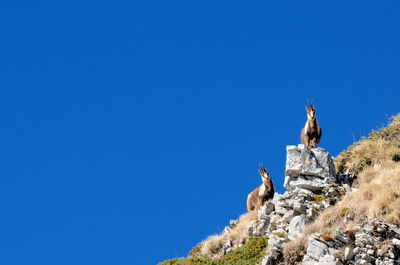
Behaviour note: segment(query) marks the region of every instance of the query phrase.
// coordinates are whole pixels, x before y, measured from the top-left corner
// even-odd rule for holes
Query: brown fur
[[[249,212],[254,210],[258,210],[265,202],[273,198],[275,191],[274,185],[270,177],[266,167],[263,167],[261,164],[261,169],[259,170],[263,183],[248,195],[247,200],[247,208]]]
[[[310,147],[315,148],[318,144],[320,141],[322,135],[322,131],[318,122],[316,118],[315,111],[315,105],[311,103],[306,106],[307,116],[307,121],[305,127],[302,129],[300,139],[301,137],[301,143],[305,145],[306,147]]]

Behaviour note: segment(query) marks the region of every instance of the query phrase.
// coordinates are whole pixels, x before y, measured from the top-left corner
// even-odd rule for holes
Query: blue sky
[[[207,1],[115,1],[3,1],[0,6],[1,37],[0,42],[0,111],[1,115],[0,146],[0,263],[9,265],[52,264],[153,264],[169,258],[185,256],[193,245],[212,234],[220,232],[230,221],[246,211],[246,197],[261,181],[257,171],[260,161],[268,167],[278,192],[284,192],[283,186],[286,145],[299,143],[299,135],[306,118],[304,107],[307,99],[314,98],[323,135],[320,145],[334,156],[354,141],[387,122],[387,117],[399,112],[400,62],[399,1]]]

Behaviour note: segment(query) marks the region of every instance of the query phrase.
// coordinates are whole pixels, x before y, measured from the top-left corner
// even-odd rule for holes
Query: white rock
[[[349,240],[347,235],[344,231],[337,229],[335,232],[335,238],[344,243],[347,244],[351,241]]]
[[[282,249],[285,243],[285,239],[272,234],[272,235],[269,236],[268,243],[269,246],[274,247],[280,249]]]
[[[371,264],[367,261],[362,259],[358,259],[360,260],[356,260],[358,261],[354,264],[359,265],[366,265]]]
[[[355,255],[355,254],[352,248],[348,247],[346,247],[344,251],[344,256],[345,260],[352,260]]]
[[[342,265],[342,262],[333,256],[331,255],[325,255],[324,257],[320,258],[319,263],[321,265]]]
[[[302,265],[315,265],[319,264],[319,262],[313,259],[308,255],[306,254],[303,258]]]
[[[315,194],[311,191],[306,189],[301,189],[303,188],[296,187],[296,189],[295,187],[293,191],[292,189],[292,193],[299,196],[305,197],[309,199],[313,198]]]
[[[392,239],[393,244],[398,246],[399,248],[400,246],[400,240],[395,238]]]
[[[312,208],[308,208],[306,211],[307,217],[310,219],[314,219],[318,216],[318,212],[316,211]]]
[[[290,179],[285,187],[285,188],[289,189],[293,189],[297,187],[300,188],[309,190],[313,192],[315,192],[319,191],[328,186],[327,182],[316,177],[297,176],[295,177]]]
[[[288,208],[281,206],[277,204],[275,206],[275,212],[280,214],[283,215],[288,211]]]
[[[261,219],[267,219],[268,215],[275,210],[275,205],[271,202],[267,202],[261,207],[260,208],[258,212],[258,218]]]
[[[306,214],[307,208],[304,204],[297,201],[295,202],[294,202],[292,207],[294,211],[295,211],[302,214]]]
[[[247,222],[247,227],[249,236],[254,236],[254,228],[256,221],[257,220],[254,220],[250,221],[248,224]]]
[[[293,218],[294,217],[300,214],[292,210],[290,210],[286,212],[282,218],[283,221],[287,223],[291,223],[290,222]]]
[[[222,235],[226,236],[230,234],[231,230],[232,229],[228,226],[226,226],[223,231],[222,234]]]
[[[312,148],[308,149],[303,146],[305,145],[300,145],[296,146],[286,146],[287,154],[285,176],[288,176],[290,178],[295,177],[300,175],[304,175],[317,176],[323,178],[332,177],[336,175],[332,157],[330,155],[327,151],[322,148]],[[285,188],[289,188],[285,186]]]
[[[309,238],[308,242],[307,253],[310,257],[316,260],[319,260],[319,258],[326,255],[328,251],[328,246],[321,242],[315,239],[311,238]]]
[[[309,223],[310,223],[309,219],[304,216],[295,216],[291,221],[289,224],[288,231],[288,237],[290,240],[294,240],[302,235],[303,230],[305,225]]]
[[[266,235],[267,231],[268,231],[270,226],[270,222],[266,220],[262,219],[261,220],[257,220],[253,225],[252,230],[252,235],[255,236],[262,236]]]

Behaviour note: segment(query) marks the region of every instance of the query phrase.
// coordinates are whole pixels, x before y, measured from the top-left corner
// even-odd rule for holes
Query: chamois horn
[[[262,162],[260,163],[259,164],[260,168],[259,171],[260,175],[261,173],[266,171],[266,167],[264,166]]]
[[[310,103],[308,99],[307,101],[307,105],[309,106],[306,106],[310,109],[315,108],[315,105],[313,104],[313,100],[312,98]]]

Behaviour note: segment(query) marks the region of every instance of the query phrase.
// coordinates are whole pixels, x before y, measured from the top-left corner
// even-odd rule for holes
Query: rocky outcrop
[[[336,175],[333,160],[327,151],[322,148],[317,148],[307,149],[303,144],[296,146],[286,146],[287,153],[284,188],[291,190],[297,187],[313,191],[314,192],[321,191],[325,186],[326,182],[330,182]]]
[[[303,260],[303,265],[332,264],[347,264],[351,265],[368,264],[379,264],[383,265],[394,264],[400,264],[400,228],[391,224],[375,220],[370,220],[366,219],[362,224],[348,231],[336,230],[335,235],[327,241],[323,239],[319,233],[309,238],[307,250]],[[336,259],[331,259],[328,264],[326,256],[332,256]]]
[[[284,194],[275,194],[273,200],[260,208],[258,215],[258,220],[249,223],[249,236],[259,236],[268,235],[270,239],[268,243],[272,249],[262,262],[266,263],[277,264],[283,261],[273,257],[283,258],[282,252],[285,244],[301,236],[305,225],[311,222],[323,211],[330,206],[335,204],[339,197],[346,192],[345,188],[337,183],[333,160],[328,152],[321,148],[306,149],[303,144],[297,146],[288,146],[284,185],[287,190]],[[282,254],[277,256],[276,252]]]
[[[288,190],[282,194],[275,193],[273,200],[265,203],[258,211],[258,218],[248,223],[248,230],[249,236],[268,236],[269,252],[264,258],[261,264],[283,264],[283,249],[288,242],[295,240],[301,236],[306,225],[314,220],[326,209],[336,204],[344,194],[352,191],[351,184],[351,177],[347,175],[337,177],[332,158],[328,152],[322,148],[306,148],[302,145],[296,146],[287,146],[287,156],[284,187]],[[337,230],[334,236],[315,234],[309,238],[306,248],[300,256],[304,256],[300,263],[304,265],[311,265],[322,264],[329,265],[352,264],[400,264],[400,228],[390,224],[366,219],[364,223],[350,231]],[[228,252],[232,247],[229,243],[222,249],[223,253]],[[230,229],[226,227],[223,233],[229,233]]]

